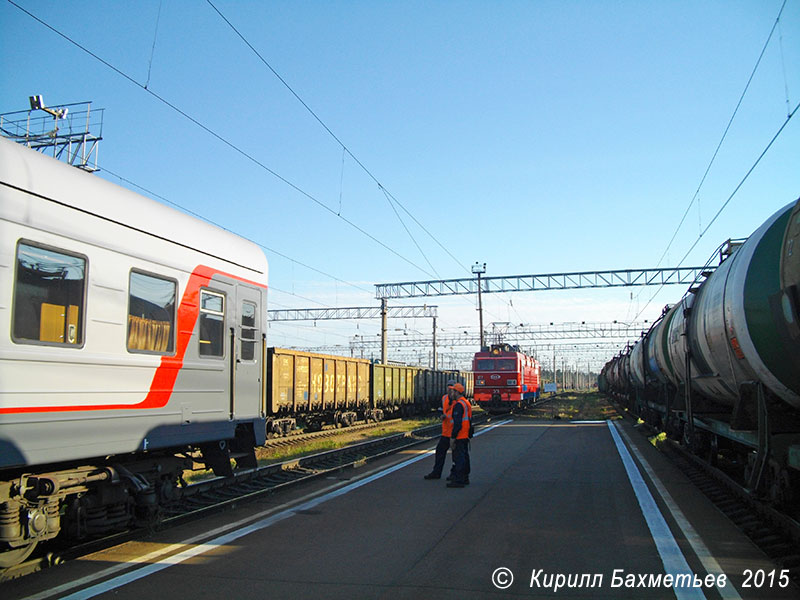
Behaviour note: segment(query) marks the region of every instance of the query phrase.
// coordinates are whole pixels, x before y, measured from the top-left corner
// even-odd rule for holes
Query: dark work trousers
[[[454,468],[453,475],[453,481],[459,483],[465,483],[468,481],[470,464],[469,457],[469,439],[456,439],[453,451]]]
[[[441,436],[435,450],[435,463],[431,474],[440,477],[443,469],[446,458],[450,445],[450,437]]]

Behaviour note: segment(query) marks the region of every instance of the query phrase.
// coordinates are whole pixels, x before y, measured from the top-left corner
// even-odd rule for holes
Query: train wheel
[[[33,540],[26,545],[21,547],[8,550],[0,551],[0,568],[7,568],[12,567],[24,561],[33,551],[37,547],[38,540]]]

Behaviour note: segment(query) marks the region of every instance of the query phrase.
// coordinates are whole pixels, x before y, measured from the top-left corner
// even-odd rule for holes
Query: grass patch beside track
[[[621,418],[618,412],[608,401],[605,396],[595,391],[590,392],[567,392],[541,405],[526,410],[524,415],[535,419],[550,420],[605,420],[617,418]]]
[[[346,428],[342,429],[340,434],[334,437],[311,440],[304,443],[284,446],[258,447],[255,449],[258,466],[264,466],[274,464],[345,447],[354,444],[372,439],[410,431],[432,425],[441,423],[441,416],[432,415],[428,417],[409,419],[379,427],[360,431],[348,432]],[[202,469],[184,472],[184,480],[190,484],[213,478],[213,471]],[[231,464],[235,469],[235,464],[232,460]]]
[[[259,466],[276,463],[326,451],[337,449],[371,439],[410,431],[441,422],[441,417],[433,416],[417,419],[409,419],[402,422],[366,430],[349,433],[343,428],[340,433],[334,437],[317,440],[310,440],[306,443],[289,446],[263,447],[256,448],[256,455]]]

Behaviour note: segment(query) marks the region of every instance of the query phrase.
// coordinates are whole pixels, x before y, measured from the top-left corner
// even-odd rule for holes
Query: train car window
[[[255,354],[257,333],[256,324],[256,312],[257,308],[255,304],[247,301],[243,301],[241,315],[241,347],[240,358],[244,361],[251,361],[255,360]]]
[[[13,310],[13,340],[18,343],[42,343],[78,347],[83,344],[84,315],[87,259],[83,257],[20,241],[17,247],[15,284]]]
[[[482,360],[478,360],[476,364],[476,370],[481,371],[492,371],[496,369],[494,365],[495,361],[492,359],[484,359]]]
[[[219,357],[224,356],[224,331],[225,309],[225,297],[221,294],[202,289],[200,293],[199,338],[199,352],[200,356]]]
[[[174,352],[175,322],[175,309],[177,290],[176,282],[137,271],[131,271],[129,285],[129,302],[127,350],[135,352],[150,352],[168,354]]]

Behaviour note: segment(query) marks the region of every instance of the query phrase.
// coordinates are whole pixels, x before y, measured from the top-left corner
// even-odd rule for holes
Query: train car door
[[[237,417],[255,417],[260,413],[262,382],[262,350],[263,312],[262,291],[256,288],[239,284],[236,293],[236,321],[233,333],[234,351],[234,369],[231,413]]]

